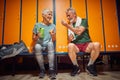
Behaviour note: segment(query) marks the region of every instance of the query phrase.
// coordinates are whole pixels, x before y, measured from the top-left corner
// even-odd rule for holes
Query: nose
[[[68,20],[70,20],[70,17],[67,17]]]

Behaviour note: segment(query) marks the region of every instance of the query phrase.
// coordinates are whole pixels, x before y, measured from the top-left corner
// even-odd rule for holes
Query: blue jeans
[[[37,43],[35,46],[35,52],[36,58],[41,70],[45,70],[44,64],[44,60],[42,52],[46,49],[44,48],[46,48],[48,52],[48,56],[47,54],[48,58],[49,66],[49,70],[54,70],[54,46],[53,42],[48,42],[47,46],[43,47],[42,45]]]

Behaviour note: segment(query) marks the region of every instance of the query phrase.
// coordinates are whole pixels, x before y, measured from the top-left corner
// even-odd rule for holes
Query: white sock
[[[90,57],[89,63],[88,61],[88,66],[93,65],[95,61],[93,61]]]
[[[79,66],[77,62],[77,61],[76,59],[73,63],[73,65]]]

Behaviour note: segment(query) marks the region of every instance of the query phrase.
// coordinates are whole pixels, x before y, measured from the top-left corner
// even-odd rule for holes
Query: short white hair
[[[47,14],[49,12],[53,12],[49,9],[44,9],[43,11],[42,9],[42,14]]]
[[[66,12],[66,13],[70,11],[75,14],[76,14],[76,10],[73,8],[71,7],[67,9]]]

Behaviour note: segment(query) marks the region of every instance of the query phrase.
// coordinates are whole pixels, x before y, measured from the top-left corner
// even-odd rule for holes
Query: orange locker
[[[41,14],[43,9],[48,9],[53,10],[53,3],[52,5],[53,1],[52,3],[53,0],[38,0],[38,22],[42,21],[42,14]]]
[[[85,0],[72,0],[72,6],[76,11],[78,16],[80,16],[82,18],[86,18],[86,4]]]
[[[66,9],[70,7],[70,0],[56,0],[56,52],[67,52],[67,43],[68,45],[67,38],[67,28],[66,28],[61,24],[61,20],[66,18],[66,14],[65,13]]]
[[[104,27],[105,33],[106,47],[106,51],[120,51],[120,42],[119,33],[118,24],[117,13],[116,8],[117,10],[116,5],[116,0],[102,0],[103,13],[104,21]]]
[[[2,32],[3,27],[3,23],[4,11],[4,0],[0,0],[0,46],[2,43],[2,38],[3,32],[2,34],[3,30]]]
[[[18,42],[19,41],[20,29],[19,31],[20,27],[20,0],[6,0],[6,15],[5,19],[4,34],[4,44],[11,44],[15,42]]]
[[[104,51],[104,47],[105,49],[104,45],[103,30],[102,21],[101,6],[100,0],[87,0],[87,5],[88,19],[89,30],[90,36],[93,42],[97,42],[95,41],[100,42],[101,46],[101,51]]]
[[[28,48],[29,49],[32,42],[32,32],[34,25],[36,22],[36,16],[37,18],[36,13],[36,6],[37,8],[36,4],[36,0],[22,0],[22,32],[21,39],[24,41]]]
[[[52,11],[52,0],[46,0],[48,1],[42,0],[37,0],[39,1],[35,3],[37,3],[36,8],[36,12],[37,16],[36,14],[36,20],[38,20],[39,23],[40,22],[42,21],[42,10],[47,9],[51,9]],[[35,42],[33,41],[31,41],[30,44],[28,42],[28,47],[30,51],[31,52],[32,52]],[[33,26],[31,26],[31,30],[30,30],[32,34],[32,32],[33,28],[35,24],[34,22],[34,24],[32,23]],[[31,39],[32,39],[32,36],[28,37]],[[37,22],[37,21],[36,21],[36,22]]]

